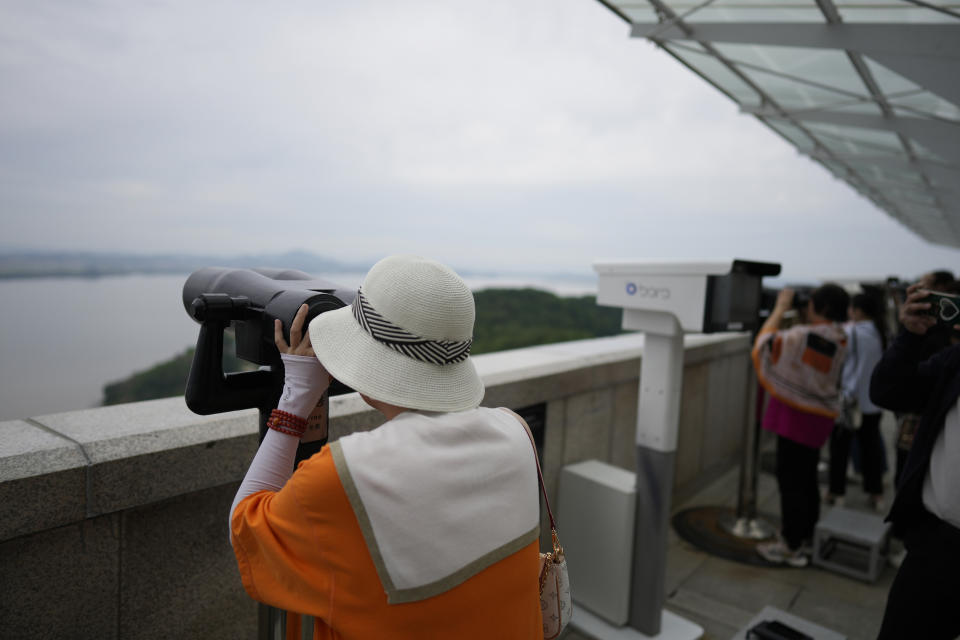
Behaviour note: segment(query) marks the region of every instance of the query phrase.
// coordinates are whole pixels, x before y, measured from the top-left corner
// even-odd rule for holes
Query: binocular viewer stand
[[[264,269],[232,269],[211,267],[198,270],[189,277],[183,288],[183,304],[188,314],[201,325],[185,392],[185,400],[191,410],[201,415],[255,408],[260,412],[260,439],[266,434],[266,422],[282,391],[284,378],[283,364],[274,342],[274,321],[280,319],[287,341],[292,322],[303,303],[308,305],[307,323],[321,313],[343,307],[352,302],[356,294],[333,283],[296,270]],[[227,373],[223,372],[223,349],[224,333],[231,326],[235,332],[237,357],[260,366],[258,370]],[[300,445],[297,460],[305,459],[320,449],[326,438]],[[352,390],[335,380],[329,394],[338,395]]]
[[[604,472],[600,461],[590,461],[601,468],[589,469],[586,462],[566,467],[561,480],[563,491],[560,502],[564,517],[585,513],[586,521],[572,524],[567,546],[574,600],[573,626],[601,640],[695,640],[704,634],[701,627],[664,609],[668,532],[673,482],[683,367],[683,332],[669,316],[659,328],[664,333],[645,332],[641,365],[636,436],[636,471],[632,473],[619,469]],[[579,576],[585,591],[576,591]],[[616,569],[604,572],[593,566]]]
[[[695,640],[703,635],[702,627],[665,611],[665,579],[669,525],[678,434],[684,359],[683,332],[749,331],[756,324],[762,295],[761,277],[779,274],[780,264],[735,259],[709,262],[654,262],[648,261],[595,263],[598,276],[597,304],[623,308],[622,328],[644,332],[636,430],[636,483],[628,624],[617,628],[587,614],[580,626],[602,640],[654,638],[665,640]],[[577,549],[568,549],[572,559]],[[576,612],[572,624],[579,623]]]
[[[201,325],[185,392],[185,401],[191,410],[201,415],[255,408],[259,409],[259,438],[264,439],[271,410],[277,406],[284,385],[284,366],[274,340],[274,321],[280,319],[287,342],[293,320],[302,305],[308,304],[307,323],[319,314],[346,306],[353,301],[356,293],[296,270],[266,269],[231,269],[210,267],[192,273],[183,287],[183,304],[188,314]],[[298,447],[295,464],[319,451],[327,440],[329,396],[352,392],[348,387],[335,380],[310,417],[307,435]],[[261,603],[258,615],[258,639],[287,638],[287,613]],[[258,370],[223,373],[224,332],[230,327],[235,331],[237,356],[259,366]]]

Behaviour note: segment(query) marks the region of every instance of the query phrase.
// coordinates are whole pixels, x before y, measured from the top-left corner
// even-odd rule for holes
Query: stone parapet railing
[[[252,410],[209,416],[191,414],[180,397],[78,411],[0,423],[0,638],[255,638],[257,611],[242,590],[227,536],[227,514],[234,492],[257,448],[258,413]],[[629,333],[618,337],[578,341],[476,356],[474,361],[487,387],[484,406],[539,407],[542,417],[542,463],[552,503],[561,466],[586,459],[599,459],[632,470],[642,337]],[[745,422],[750,374],[748,336],[740,334],[687,335],[674,494],[677,501],[713,480],[738,461]],[[378,426],[383,420],[354,393],[331,399],[331,438]]]

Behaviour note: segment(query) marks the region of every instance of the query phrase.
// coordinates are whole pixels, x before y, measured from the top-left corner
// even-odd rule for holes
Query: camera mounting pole
[[[202,415],[252,408],[259,409],[259,439],[265,437],[269,415],[278,402],[284,384],[284,366],[274,340],[274,320],[281,320],[287,341],[292,322],[301,305],[308,304],[307,325],[316,315],[351,304],[356,294],[332,283],[295,270],[269,269],[236,269],[209,267],[193,272],[183,287],[183,303],[188,314],[201,325],[185,392],[185,400],[190,410]],[[326,442],[329,396],[353,391],[341,383],[334,380],[309,419],[307,433],[298,447],[294,465],[319,451]],[[258,611],[258,637],[264,640],[286,636],[286,615],[280,610],[261,604]],[[224,374],[223,369],[223,333],[230,325],[235,329],[237,357],[261,366],[259,370]]]
[[[630,602],[628,625],[648,638],[691,640],[701,637],[703,629],[665,610],[665,576],[668,530],[678,434],[684,358],[683,332],[744,331],[756,326],[761,298],[761,277],[780,273],[779,264],[735,260],[716,262],[650,262],[600,263],[593,265],[599,276],[597,303],[623,308],[622,328],[645,332],[640,374],[636,436],[636,497]],[[607,637],[625,637],[622,632],[599,620],[590,619],[591,632],[607,633]],[[575,625],[580,610],[574,612]]]

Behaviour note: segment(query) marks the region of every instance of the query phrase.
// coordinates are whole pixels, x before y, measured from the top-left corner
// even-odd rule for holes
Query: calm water
[[[0,421],[97,406],[101,403],[103,386],[168,359],[196,343],[198,325],[187,316],[181,301],[181,290],[187,275],[155,276],[132,275],[91,279],[0,280]],[[596,291],[591,281],[567,281],[544,278],[486,278],[465,278],[472,288],[530,286],[551,290],[562,295],[579,295]],[[344,273],[330,276],[330,280],[347,287],[359,286],[363,274]]]

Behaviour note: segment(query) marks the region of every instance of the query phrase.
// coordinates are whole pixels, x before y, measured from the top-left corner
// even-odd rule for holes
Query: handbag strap
[[[857,362],[859,357],[858,351],[857,340],[857,327],[855,322],[851,327],[852,349],[853,361],[859,363]]]
[[[528,425],[523,418],[511,410],[506,408],[501,408],[505,411],[516,417],[523,426],[533,447],[537,469],[538,479],[552,530],[555,530],[556,526],[549,502],[543,479],[542,472],[534,438]]]
[[[851,338],[850,336],[851,347],[847,357],[847,362],[844,363],[844,370],[847,370],[847,363],[853,363],[858,366],[858,361],[857,330],[856,323],[850,323]],[[841,399],[844,404],[846,402],[846,398],[843,392],[844,382],[843,372],[842,371],[838,383],[841,390]],[[853,368],[854,373],[857,371]]]

